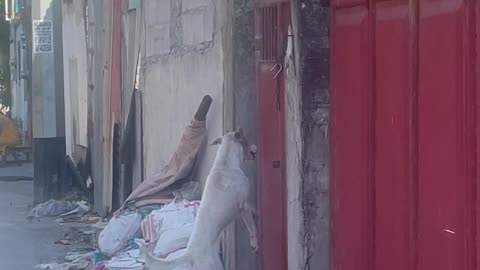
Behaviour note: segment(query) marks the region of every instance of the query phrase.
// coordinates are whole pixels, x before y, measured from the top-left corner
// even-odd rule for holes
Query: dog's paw
[[[250,236],[250,245],[252,249],[252,251],[256,254],[258,251],[258,244],[257,237],[255,236]]]

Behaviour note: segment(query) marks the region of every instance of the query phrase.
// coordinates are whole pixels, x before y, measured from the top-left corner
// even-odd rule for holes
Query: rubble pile
[[[152,245],[153,254],[162,258],[168,258],[180,255],[184,252],[191,234],[196,215],[201,201],[191,201],[176,198],[166,205],[148,205],[133,211],[128,209],[116,214],[107,223],[101,219],[95,224],[87,223],[93,216],[87,212],[80,214],[76,211],[69,211],[70,215],[58,214],[64,218],[57,220],[61,222],[71,219],[77,220],[81,226],[74,227],[54,244],[63,245],[82,244],[83,250],[68,253],[63,262],[54,262],[46,264],[37,265],[37,269],[49,270],[144,270],[144,264],[136,241],[141,240]]]
[[[64,270],[75,270],[79,269],[98,270],[144,270],[144,263],[141,257],[137,241],[147,242],[154,255],[163,258],[172,258],[181,255],[187,246],[200,203],[201,193],[201,185],[196,181],[192,181],[192,172],[201,144],[205,141],[206,133],[206,115],[210,107],[212,100],[210,96],[205,96],[202,101],[193,119],[183,132],[176,150],[172,155],[171,159],[159,173],[153,175],[136,187],[117,212],[115,212],[108,222],[95,215],[87,204],[83,202],[68,202],[50,201],[34,208],[29,215],[31,218],[42,216],[58,216],[57,222],[68,223],[80,223],[90,227],[81,234],[88,235],[92,242],[89,250],[77,253],[70,253],[65,258],[65,262],[39,265],[39,269]],[[69,245],[73,238],[66,236],[56,244]]]

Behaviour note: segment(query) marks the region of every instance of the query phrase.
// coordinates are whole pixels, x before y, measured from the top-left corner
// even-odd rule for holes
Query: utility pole
[[[34,202],[39,203],[60,196],[65,180],[65,118],[63,76],[62,25],[62,0],[30,0],[31,12],[31,52],[32,56],[31,75],[32,108],[34,160]]]

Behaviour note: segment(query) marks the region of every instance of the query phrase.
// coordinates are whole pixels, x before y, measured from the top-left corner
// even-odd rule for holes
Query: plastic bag
[[[187,246],[193,227],[195,216],[199,206],[199,202],[191,202],[184,200],[177,203],[173,202],[158,210],[154,211],[142,221],[142,231],[144,239],[156,244],[153,253],[158,256],[163,256]]]
[[[49,201],[39,204],[29,211],[27,217],[33,218],[46,217],[51,217],[58,216],[78,208],[80,204],[76,202],[64,201],[59,201],[51,199]]]
[[[139,231],[142,218],[140,214],[135,212],[112,217],[108,224],[99,235],[98,245],[102,253],[108,256],[114,256],[120,251],[128,246],[128,240],[132,237]]]
[[[189,224],[184,224],[176,228],[163,232],[160,236],[156,246],[155,245],[154,254],[159,256],[163,256],[177,250],[187,247],[188,242],[193,228],[193,223]]]
[[[164,231],[176,228],[184,224],[193,224],[195,214],[198,209],[199,203],[195,202],[182,201],[178,203],[173,202],[166,205],[162,208],[158,210],[153,211],[141,222],[141,226],[143,237],[143,239],[147,240],[153,243],[157,241],[159,237]]]
[[[188,224],[193,224],[195,217],[194,208],[187,206],[183,203],[175,204],[171,203],[159,211],[161,218],[161,227],[159,231],[159,236],[163,233],[168,230],[173,230],[183,225]]]

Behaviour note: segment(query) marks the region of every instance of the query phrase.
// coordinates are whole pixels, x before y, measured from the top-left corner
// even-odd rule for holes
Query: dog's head
[[[218,138],[211,143],[211,145],[217,145],[221,144],[225,142],[229,142],[236,143],[240,145],[243,153],[243,158],[246,160],[252,160],[256,158],[257,147],[254,145],[249,144],[249,140],[245,137],[244,132],[242,128],[238,130],[233,132],[228,132],[223,136],[224,137]]]

